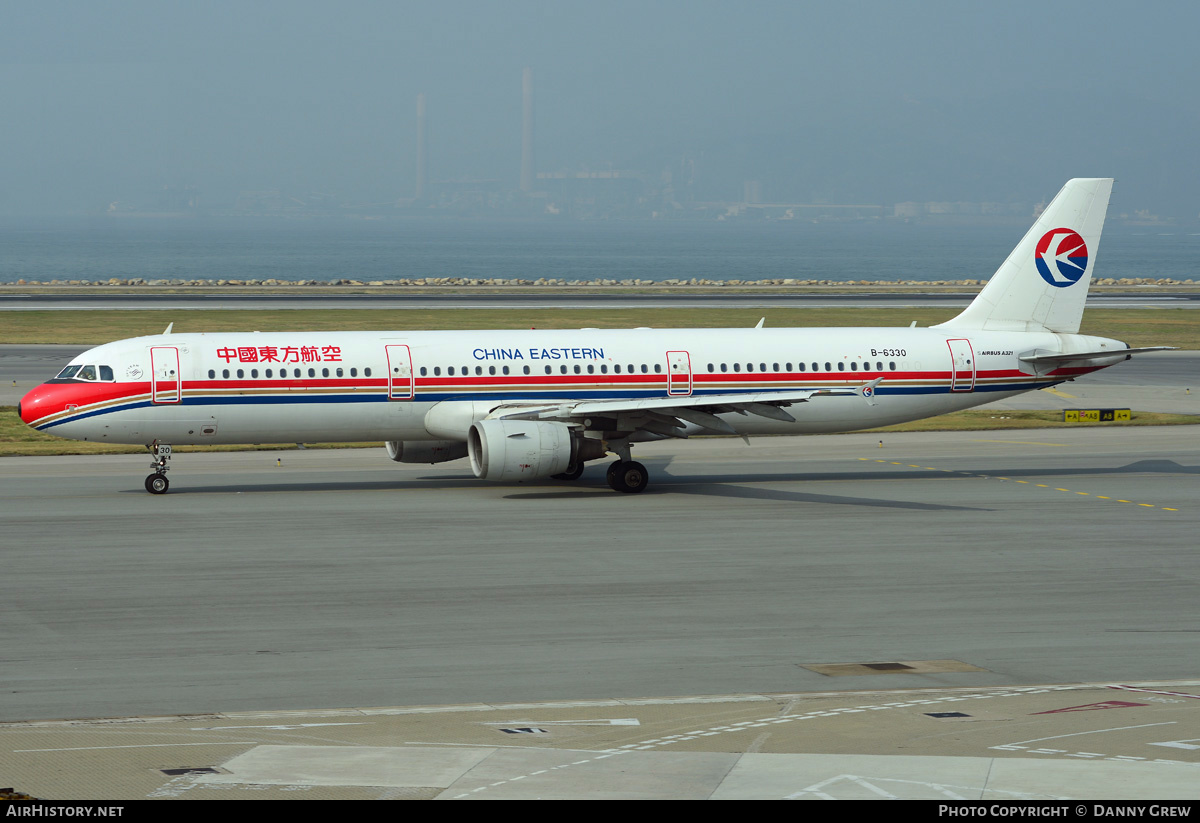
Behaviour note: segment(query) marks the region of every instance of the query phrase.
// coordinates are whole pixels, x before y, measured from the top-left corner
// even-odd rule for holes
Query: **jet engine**
[[[488,419],[472,423],[467,442],[473,473],[484,480],[509,481],[545,477],[565,472],[574,461],[575,441],[570,427],[562,423],[515,420]]]
[[[468,451],[466,442],[447,440],[437,440],[435,441],[387,441],[385,445],[388,455],[393,461],[407,463],[423,463],[434,464],[458,459],[467,456]]]

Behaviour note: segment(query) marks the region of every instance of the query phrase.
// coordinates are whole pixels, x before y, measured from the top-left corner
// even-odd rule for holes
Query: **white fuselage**
[[[622,398],[662,398],[805,389],[854,388],[880,377],[873,404],[851,395],[797,403],[787,408],[794,422],[737,414],[722,415],[741,433],[802,433],[848,431],[898,423],[971,407],[1056,383],[1126,359],[1117,340],[1044,332],[968,332],[921,328],[806,328],[802,329],[673,329],[193,334],[171,334],[118,341],[89,350],[71,362],[112,378],[65,384],[43,409],[26,408],[21,415],[36,428],[69,438],[118,443],[228,444],[235,443],[466,440],[469,427],[500,405]],[[1094,350],[1102,343],[1117,349],[1111,359],[1037,369],[1017,359],[1030,351],[1070,352]]]

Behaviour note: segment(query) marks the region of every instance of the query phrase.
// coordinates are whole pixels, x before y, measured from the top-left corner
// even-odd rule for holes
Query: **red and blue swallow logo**
[[[1088,252],[1085,242],[1078,232],[1067,228],[1056,228],[1045,233],[1038,242],[1035,249],[1035,263],[1041,278],[1051,285],[1060,288],[1068,287],[1079,281],[1087,269],[1088,261]]]

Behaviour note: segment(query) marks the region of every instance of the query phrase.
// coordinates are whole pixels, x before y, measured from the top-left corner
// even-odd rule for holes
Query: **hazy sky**
[[[1144,208],[1192,221],[1200,215],[1200,48],[1200,4],[1192,2],[613,2],[474,2],[211,2],[18,2],[0,0],[0,213],[94,211],[115,199],[149,203],[162,185],[196,186],[210,205],[231,205],[239,190],[325,191],[347,202],[378,202],[411,195],[415,180],[415,97],[428,96],[431,179],[481,177],[517,185],[520,167],[521,70],[529,65],[535,72],[538,170],[618,167],[657,171],[686,155],[695,162],[697,194],[726,200],[740,197],[742,180],[759,179],[767,200],[889,203],[904,200],[1034,201],[1052,195],[1070,176],[1117,176],[1115,212]]]

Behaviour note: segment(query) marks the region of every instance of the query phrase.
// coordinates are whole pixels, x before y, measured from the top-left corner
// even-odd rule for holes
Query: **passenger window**
[[[489,367],[488,371],[489,375],[495,375],[496,371],[494,366],[489,366]]]
[[[339,368],[336,369],[336,376],[340,378],[343,377],[343,369],[339,367]]]
[[[850,367],[851,371],[857,371],[857,363],[853,361],[850,363]]]
[[[772,366],[772,371],[778,372],[779,370],[779,364],[777,363],[773,363]]]
[[[357,371],[356,367],[352,367],[350,370],[350,376],[352,377],[356,377],[357,375]]]
[[[552,374],[552,367],[550,366],[545,366],[545,373],[548,375]]]
[[[767,371],[765,363],[761,363],[759,364],[760,370],[761,372],[765,372]],[[776,366],[776,370],[778,370],[777,364]]]
[[[617,374],[621,374],[621,368],[620,364],[615,364],[614,367],[614,373]]]
[[[721,363],[720,366],[720,371],[723,373],[727,372],[727,364],[725,363]]]
[[[309,368],[308,371],[308,375],[311,379],[312,378],[316,376],[315,368]]]
[[[265,372],[265,377],[268,378],[272,378],[273,376],[273,370],[271,369],[266,369]]]
[[[897,368],[895,362],[890,362],[889,365],[889,369],[893,371]]]
[[[237,377],[240,379],[244,378],[244,370],[242,369],[238,369],[236,373]]]
[[[483,374],[482,367],[483,366],[476,366],[475,368],[475,372],[477,376]]]
[[[222,372],[222,377],[223,379],[227,379],[230,377],[230,373],[228,369],[223,369]]]
[[[436,376],[440,376],[441,371],[440,367],[434,367],[434,375]]]
[[[211,369],[209,370],[208,371],[208,375],[209,379],[215,379],[215,370]]]
[[[606,364],[602,364],[601,367],[601,373],[603,374],[607,374],[608,372],[608,368]]]
[[[531,371],[530,367],[526,365],[526,366],[523,367],[523,372],[525,375],[529,375]]]
[[[845,363],[839,361],[837,364],[838,371],[844,371],[845,369]]]
[[[371,370],[369,367],[365,367],[364,370],[364,376],[366,377],[370,377],[371,375]]]
[[[422,376],[426,376],[427,372],[426,367],[421,367],[419,371],[420,375]]]
[[[251,377],[254,378],[258,378],[259,374],[257,369],[252,369],[251,372]]]
[[[581,372],[581,368],[577,363],[573,368],[575,374],[580,374]]]
[[[806,365],[802,362],[798,362],[797,365],[798,371],[803,372],[806,370]]]
[[[815,372],[819,371],[819,364],[816,362],[811,363],[812,369]]]
[[[876,365],[876,370],[881,371],[883,371],[883,363],[881,362],[877,362]]]
[[[561,374],[567,374],[567,367],[564,363],[564,365],[560,366],[560,370]]]
[[[832,367],[830,363],[826,361],[825,366],[825,371],[831,371]]]
[[[507,365],[502,367],[502,374],[507,375],[510,373],[510,369]]]
[[[594,373],[594,365],[588,365],[587,367],[587,371],[590,375]]]
[[[655,373],[661,373],[662,371],[662,365],[657,363],[654,365],[654,369]]]
[[[641,371],[643,374],[648,373],[648,368],[646,364],[641,364]]]
[[[740,372],[741,370],[740,363],[734,361],[733,366],[733,371],[736,372]]]

